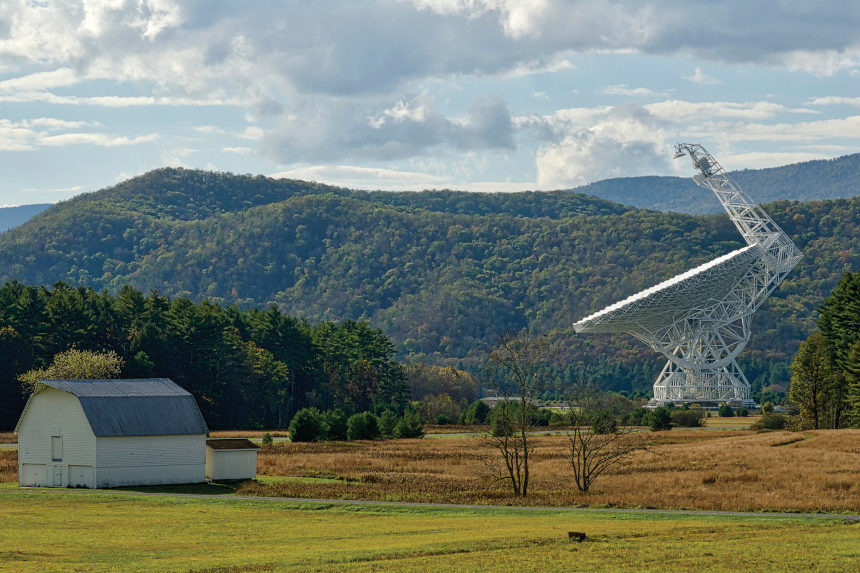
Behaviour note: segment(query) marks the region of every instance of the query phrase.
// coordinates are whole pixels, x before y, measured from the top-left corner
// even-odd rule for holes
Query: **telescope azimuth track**
[[[750,386],[735,360],[749,340],[751,315],[797,263],[802,255],[795,245],[767,214],[727,177],[725,170],[700,144],[677,144],[675,158],[689,156],[698,172],[693,178],[697,184],[713,192],[747,243],[746,247],[736,250],[613,304],[575,323],[575,332],[628,332],[668,358],[654,385],[654,403],[681,402],[733,402],[750,403]]]

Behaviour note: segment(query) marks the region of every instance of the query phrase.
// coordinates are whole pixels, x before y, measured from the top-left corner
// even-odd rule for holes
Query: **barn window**
[[[57,462],[62,461],[63,449],[63,445],[62,436],[52,436],[51,441],[52,461]]]

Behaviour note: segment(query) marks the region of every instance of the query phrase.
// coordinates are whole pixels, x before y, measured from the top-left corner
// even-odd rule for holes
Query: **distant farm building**
[[[205,442],[208,429],[192,395],[168,379],[82,380],[40,380],[30,397],[14,431],[18,435],[19,481],[20,486],[84,487],[97,488],[133,485],[196,483],[205,481]]]
[[[246,438],[211,438],[206,440],[205,473],[207,479],[214,480],[227,480],[250,479],[256,478],[258,446]]]

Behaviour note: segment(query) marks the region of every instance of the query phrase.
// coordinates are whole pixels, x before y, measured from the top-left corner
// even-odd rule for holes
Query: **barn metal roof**
[[[259,450],[261,447],[246,438],[210,438],[206,440],[206,445],[214,450]]]
[[[208,428],[192,395],[167,378],[151,379],[79,380],[39,380],[39,383],[70,393],[78,398],[96,437],[208,434]]]

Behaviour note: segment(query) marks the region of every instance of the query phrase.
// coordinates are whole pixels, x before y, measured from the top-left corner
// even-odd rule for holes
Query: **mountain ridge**
[[[565,349],[565,376],[591,376],[614,389],[638,391],[649,388],[660,362],[647,348],[627,337],[575,337],[569,325],[608,304],[742,246],[739,234],[725,215],[691,215],[635,209],[576,193],[477,194],[440,191],[407,195],[378,192],[356,192],[320,185],[304,187],[265,178],[162,170],[119,188],[60,203],[0,237],[0,280],[49,285],[59,281],[116,292],[127,283],[138,289],[247,308],[275,304],[284,312],[310,320],[369,320],[393,338],[403,359],[475,367],[502,331],[553,332]],[[805,202],[781,201],[763,206],[807,255],[754,318],[753,337],[740,363],[758,389],[787,381],[787,361],[814,326],[815,308],[846,271],[855,269],[860,261],[860,198]]]
[[[435,210],[454,210],[452,196],[462,203],[469,203],[466,196],[471,194],[485,198],[482,213],[490,212],[493,203],[504,203],[503,197],[514,196],[574,193],[603,199],[619,206],[604,206],[611,211],[621,205],[643,209],[692,214],[713,214],[723,212],[715,198],[696,186],[689,178],[665,176],[647,176],[604,179],[574,188],[551,191],[533,191],[514,193],[480,193],[454,190],[394,191],[354,190],[322,183],[258,176],[247,176],[180,168],[160,168],[103,189],[79,195],[65,201],[98,201],[107,194],[118,196],[138,195],[137,209],[144,213],[153,208],[153,197],[163,197],[162,188],[148,186],[149,182],[170,179],[178,186],[200,186],[224,176],[235,182],[250,180],[257,184],[266,183],[265,193],[254,199],[244,198],[241,205],[215,201],[210,197],[197,206],[197,215],[234,210],[238,206],[248,207],[258,205],[260,201],[284,200],[297,194],[324,193],[363,195],[377,201],[397,206],[408,206],[418,195]],[[729,177],[761,203],[783,200],[808,200],[847,198],[860,194],[860,153],[830,159],[814,160],[770,168],[729,171]],[[52,204],[33,204],[0,209],[0,232],[22,224]],[[147,188],[152,194],[148,198],[139,196],[140,188]],[[544,216],[565,217],[570,211],[554,214],[543,211]],[[536,210],[532,216],[540,216]]]

